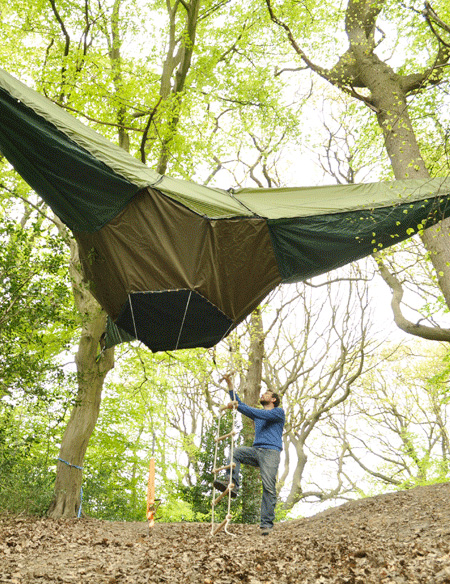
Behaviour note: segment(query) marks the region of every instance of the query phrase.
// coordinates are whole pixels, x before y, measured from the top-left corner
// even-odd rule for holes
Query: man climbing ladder
[[[277,497],[276,490],[276,479],[282,448],[282,436],[285,420],[284,410],[279,406],[280,400],[278,395],[270,391],[265,392],[259,400],[264,409],[251,407],[243,403],[233,388],[231,374],[225,374],[222,379],[226,381],[230,398],[238,401],[237,411],[253,420],[255,424],[255,438],[252,447],[237,447],[233,453],[233,461],[235,465],[232,471],[232,480],[234,487],[231,493],[232,497],[236,497],[239,487],[239,476],[241,463],[259,467],[263,488],[261,507],[261,517],[260,526],[262,535],[268,535],[273,527]],[[223,492],[227,489],[229,482],[229,476],[224,480],[214,480],[214,487]],[[229,402],[228,408],[233,408],[233,403]]]

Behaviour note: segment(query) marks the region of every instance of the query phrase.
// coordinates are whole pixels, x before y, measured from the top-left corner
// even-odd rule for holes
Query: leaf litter
[[[261,537],[257,526],[232,524],[228,528],[236,537],[221,532],[212,538],[209,524],[191,523],[156,524],[150,532],[146,523],[110,522],[86,518],[66,520],[6,515],[0,516],[0,584],[157,584],[385,584],[441,584],[450,583],[450,484],[443,483],[351,502],[311,517],[277,524],[269,536]]]

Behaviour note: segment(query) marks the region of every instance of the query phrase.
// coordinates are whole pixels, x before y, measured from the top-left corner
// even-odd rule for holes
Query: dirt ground
[[[186,584],[313,584],[450,583],[450,483],[418,488],[412,490],[349,503],[309,518],[277,524],[269,537],[262,537],[256,526],[232,525],[228,529],[237,537],[232,537],[222,532],[211,538],[209,525],[188,523],[156,524],[150,534],[146,523],[109,522],[87,519],[58,521],[20,516],[0,516],[0,583],[17,584],[34,583],[138,584],[145,583]]]

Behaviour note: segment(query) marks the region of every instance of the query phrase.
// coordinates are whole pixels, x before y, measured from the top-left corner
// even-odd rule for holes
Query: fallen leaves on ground
[[[0,517],[0,583],[17,584],[65,583],[78,584],[238,584],[403,584],[408,583],[441,584],[450,583],[450,484],[440,484],[348,503],[310,518],[277,524],[269,537],[261,537],[256,526],[230,524],[228,529],[235,538],[222,531],[212,538],[209,524],[188,523],[158,524],[149,532],[147,523],[108,522],[90,519],[56,520],[6,515]]]

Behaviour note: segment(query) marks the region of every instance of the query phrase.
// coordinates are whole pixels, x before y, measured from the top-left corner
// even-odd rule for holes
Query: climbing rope
[[[211,526],[211,536],[215,535],[223,529],[230,536],[237,537],[228,531],[228,525],[232,517],[231,512],[231,493],[234,485],[232,478],[232,471],[235,466],[233,459],[235,436],[237,433],[235,429],[236,412],[238,404],[234,388],[233,387],[232,412],[232,421],[231,430],[228,434],[221,435],[221,422],[223,414],[229,409],[226,404],[220,407],[219,412],[216,436],[215,441],[215,448],[213,468],[214,480],[218,473],[228,469],[229,473],[229,480],[227,489],[216,498],[216,490],[213,484],[212,501]],[[218,450],[219,442],[230,439],[230,449],[229,464],[217,468]],[[215,507],[224,497],[228,498],[228,504],[226,518],[219,524],[215,526]]]
[[[59,457],[58,456],[57,460],[63,463],[72,468],[75,468],[82,471],[83,467],[73,464],[70,463],[63,459]],[[80,505],[77,514],[77,518],[81,517],[82,508],[83,496],[83,488],[81,485],[80,494]]]

